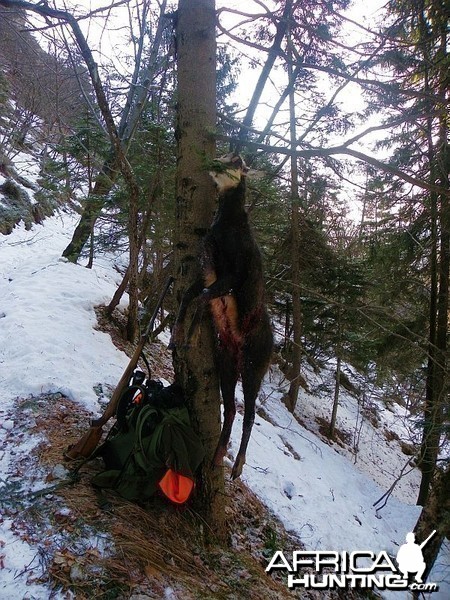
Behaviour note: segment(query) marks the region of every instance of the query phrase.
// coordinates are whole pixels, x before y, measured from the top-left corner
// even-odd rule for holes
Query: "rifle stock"
[[[91,427],[102,427],[116,412],[118,403],[123,391],[128,384],[138,363],[139,358],[145,344],[142,337],[132,356],[116,387],[106,408],[101,417],[91,421]]]

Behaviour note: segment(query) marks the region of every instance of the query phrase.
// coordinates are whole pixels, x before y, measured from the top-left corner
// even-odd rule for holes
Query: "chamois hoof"
[[[231,475],[231,479],[234,480],[240,477],[241,474],[245,463],[245,458],[239,457],[239,455],[236,459],[236,460],[232,469]]]

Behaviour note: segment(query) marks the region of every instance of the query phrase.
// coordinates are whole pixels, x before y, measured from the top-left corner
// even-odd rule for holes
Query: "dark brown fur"
[[[204,239],[202,257],[203,279],[197,280],[184,294],[173,331],[171,346],[186,342],[183,324],[189,304],[196,298],[201,306],[209,304],[217,334],[217,364],[224,407],[224,422],[214,460],[215,464],[221,465],[227,448],[236,411],[234,394],[237,381],[241,375],[244,397],[244,416],[241,443],[232,472],[233,479],[240,476],[245,460],[245,455],[255,416],[255,404],[262,380],[268,368],[273,346],[273,339],[270,321],[265,305],[263,273],[260,251],[253,236],[245,209],[245,175],[238,171],[239,175],[232,187],[219,192],[219,208],[215,219]],[[189,331],[188,342],[201,317],[200,309]]]

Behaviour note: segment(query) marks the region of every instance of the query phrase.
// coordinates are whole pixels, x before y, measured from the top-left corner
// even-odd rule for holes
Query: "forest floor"
[[[2,488],[2,506],[1,521],[10,520],[9,529],[23,541],[38,549],[20,575],[25,576],[30,589],[29,600],[36,598],[32,590],[34,584],[46,584],[52,591],[49,597],[82,600],[95,598],[140,600],[161,598],[191,600],[202,599],[271,600],[297,597],[323,599],[358,597],[356,593],[343,592],[290,591],[282,575],[269,575],[264,571],[268,560],[280,547],[288,554],[303,547],[297,537],[287,533],[283,526],[242,482],[226,482],[228,543],[215,540],[211,530],[205,537],[205,523],[191,508],[174,506],[158,497],[144,507],[128,502],[111,492],[99,494],[90,483],[91,477],[103,467],[99,458],[81,467],[79,480],[71,482],[69,468],[63,457],[69,441],[83,435],[89,420],[89,413],[59,392],[17,400],[3,423],[14,423],[1,442],[0,450],[7,448],[13,458],[6,488]],[[32,491],[23,492],[24,486]],[[2,564],[0,547],[0,570]]]
[[[48,583],[55,589],[74,593],[77,599],[104,598],[287,598],[286,587],[264,573],[265,555],[278,539],[286,548],[287,534],[242,483],[233,484],[227,514],[232,545],[225,547],[220,543],[204,544],[202,532],[205,523],[190,509],[175,507],[158,498],[144,508],[128,502],[112,493],[99,495],[90,483],[91,477],[101,469],[100,459],[82,467],[80,480],[71,484],[63,456],[68,440],[85,431],[89,415],[61,394],[48,394],[16,401],[13,413],[7,416],[16,424],[5,441],[15,456],[15,470],[9,479],[10,488],[3,498],[2,519],[12,519],[11,529],[26,542],[38,545],[39,553],[28,566],[30,583]],[[14,482],[20,480],[22,486],[28,476],[32,479],[33,492],[23,494],[14,492]],[[38,440],[32,451],[28,452],[30,434]],[[35,487],[39,479],[45,482],[44,495]],[[28,439],[23,453],[21,447],[25,431]]]

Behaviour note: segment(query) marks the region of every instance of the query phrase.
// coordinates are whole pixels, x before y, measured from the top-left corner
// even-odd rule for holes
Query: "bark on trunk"
[[[177,225],[176,256],[177,272],[176,295],[179,303],[183,293],[199,274],[199,252],[202,238],[212,222],[216,196],[214,185],[205,168],[205,159],[214,158],[215,143],[210,133],[216,124],[216,87],[215,4],[214,0],[179,0],[177,34],[178,73],[178,120],[177,125],[178,155],[177,178]],[[200,512],[210,526],[213,533],[222,536],[225,528],[224,511],[225,504],[223,470],[211,466],[220,433],[220,403],[217,374],[213,358],[214,338],[211,321],[207,313],[200,326],[200,333],[191,347],[179,347],[174,352],[174,363],[176,378],[184,388],[190,406],[193,422],[205,446],[206,458],[202,466],[197,500]]]
[[[431,270],[430,328],[428,369],[426,387],[426,400],[424,412],[424,427],[422,439],[420,462],[422,477],[417,504],[424,506],[426,502],[438,458],[443,422],[445,404],[447,400],[447,352],[449,296],[450,250],[450,201],[448,193],[449,188],[450,154],[448,143],[448,126],[446,115],[442,114],[439,123],[439,136],[436,147],[433,143],[430,130],[429,147],[430,167],[430,178],[433,182],[437,174],[441,187],[448,192],[431,196],[432,226],[432,235]],[[444,28],[441,40],[442,51],[445,52],[447,35]],[[446,81],[444,73],[442,77]]]
[[[340,350],[339,348],[337,358],[336,373],[336,377],[334,395],[332,413],[330,421],[330,425],[328,435],[331,440],[334,440],[335,434],[337,417],[337,413],[339,405],[340,388],[341,376],[341,361]]]
[[[105,202],[105,197],[111,189],[118,175],[117,162],[112,152],[104,162],[101,172],[97,177],[96,181],[92,190],[89,194],[86,204],[79,222],[75,229],[71,240],[61,255],[70,261],[76,263],[82,250],[90,235],[96,220],[100,214]]]

